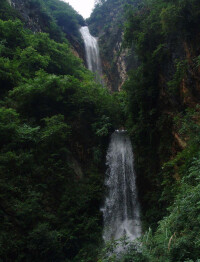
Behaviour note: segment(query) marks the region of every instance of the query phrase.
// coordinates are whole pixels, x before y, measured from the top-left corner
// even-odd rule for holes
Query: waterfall
[[[102,78],[102,70],[100,57],[99,52],[99,48],[97,38],[93,37],[90,33],[89,30],[90,29],[86,26],[80,28],[80,32],[84,41],[85,49],[86,53],[86,57],[88,69],[94,73],[97,81],[103,84],[102,81],[103,83],[101,76]]]
[[[124,236],[128,237],[130,241],[140,237],[141,233],[140,211],[137,193],[136,182],[136,178],[133,166],[134,162],[131,142],[129,137],[125,131],[118,131],[118,130],[113,133],[111,137],[111,141],[107,153],[107,165],[108,167],[106,175],[105,184],[108,190],[106,199],[105,200],[104,207],[102,208],[104,221],[104,230],[103,237],[106,242],[113,239],[118,239]]]

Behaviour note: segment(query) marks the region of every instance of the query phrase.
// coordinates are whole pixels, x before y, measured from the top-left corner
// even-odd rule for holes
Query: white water
[[[84,41],[85,49],[86,53],[86,57],[88,69],[94,73],[96,77],[97,80],[102,83],[102,78],[101,80],[102,74],[102,70],[100,57],[99,52],[98,40],[90,34],[89,30],[90,29],[86,26],[80,28],[80,32]]]
[[[134,162],[131,142],[126,132],[117,130],[112,135],[110,144],[107,153],[107,165],[108,167],[106,176],[105,185],[107,186],[108,192],[105,202],[103,209],[102,207],[104,222],[104,230],[103,237],[105,241],[115,240],[125,236],[132,241],[141,236],[141,231],[140,210],[137,193],[136,182],[136,178],[134,170]]]

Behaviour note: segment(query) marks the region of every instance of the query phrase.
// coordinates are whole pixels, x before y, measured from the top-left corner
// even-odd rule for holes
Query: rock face
[[[130,116],[132,123],[128,123],[130,130],[135,152],[136,163],[137,165],[136,169],[138,176],[139,193],[143,208],[147,211],[146,215],[151,223],[151,218],[148,214],[150,206],[156,206],[148,201],[148,194],[151,194],[155,187],[159,188],[160,179],[158,174],[162,172],[161,168],[163,164],[172,159],[182,150],[187,146],[188,138],[180,134],[180,126],[174,123],[174,119],[181,114],[184,116],[187,109],[190,108],[194,109],[199,104],[200,98],[200,49],[199,47],[200,35],[199,27],[194,22],[185,36],[180,30],[175,29],[167,33],[162,42],[156,42],[161,37],[150,33],[147,37],[148,27],[147,23],[144,34],[147,38],[144,45],[139,54],[141,61],[142,74],[137,77],[139,69],[136,74],[130,71],[130,80],[126,86],[129,98],[129,110],[132,110]],[[127,78],[127,74],[129,70],[137,69],[140,62],[136,55],[132,42],[130,43],[131,49],[123,49],[123,34],[124,30],[123,25],[125,20],[123,7],[121,1],[115,0],[106,0],[103,4],[96,7],[88,22],[92,33],[99,37],[100,52],[106,81],[109,87],[113,91],[119,91],[124,82]],[[134,26],[137,21],[137,11],[140,14],[151,12],[150,9],[140,6],[135,13],[136,17],[131,24],[131,18],[129,21],[128,26],[130,41],[134,41],[131,35],[134,29],[137,31],[137,24]],[[133,0],[131,4],[137,7],[138,1]],[[156,186],[151,182],[158,181]],[[138,27],[142,34],[142,27]],[[155,50],[156,61],[153,56]],[[130,3],[126,0],[122,3]],[[148,58],[149,53],[152,60]],[[144,182],[146,178],[150,180]],[[188,9],[185,10],[187,15]]]
[[[39,9],[37,10],[36,6],[33,6],[27,3],[23,0],[9,0],[10,3],[12,7],[13,7],[21,14],[22,18],[26,24],[27,27],[34,32],[42,32],[42,28],[44,24],[42,24],[46,21],[41,21],[40,12],[42,11]]]
[[[167,40],[167,44],[164,48],[168,54],[158,70],[159,78],[159,102],[158,100],[159,111],[168,112],[170,116],[175,115],[186,107],[195,107],[200,98],[200,86],[199,82],[200,78],[200,71],[195,59],[200,53],[198,45],[200,37],[196,34],[193,40],[185,41],[181,35],[177,34]],[[101,56],[104,76],[108,87],[113,91],[119,91],[127,78],[127,73],[130,69],[134,70],[140,65],[134,50],[134,46],[130,49],[124,49],[123,44],[124,22],[126,21],[123,3],[131,4],[131,7],[137,6],[139,2],[137,0],[133,1],[107,0],[101,4],[97,5],[88,21],[91,33],[99,37],[100,52]],[[169,82],[173,80],[177,71],[177,62],[183,63],[180,66],[184,68],[184,63],[186,63],[185,74],[175,90],[169,91]]]
[[[127,78],[127,72],[130,67],[130,62],[133,58],[134,54],[133,50],[126,50],[122,49],[123,30],[123,26],[125,19],[123,15],[124,11],[123,4],[119,1],[108,1],[101,5],[97,6],[91,16],[89,20],[89,26],[92,33],[93,34],[99,37],[100,52],[102,61],[103,70],[105,81],[108,87],[113,91],[120,91],[121,87]]]
[[[100,52],[102,61],[104,77],[108,87],[113,91],[119,91],[127,78],[127,73],[130,69],[134,69],[138,66],[138,62],[137,58],[135,54],[134,47],[129,49],[124,49],[123,44],[124,24],[126,20],[125,13],[125,8],[124,4],[129,4],[133,7],[138,5],[139,1],[137,0],[133,1],[129,0],[124,1],[118,0],[108,0],[101,4],[97,5],[88,21],[91,32],[95,35],[99,37]]]
[[[123,2],[119,0],[108,0],[101,4],[97,4],[88,22],[92,34],[99,37],[100,52],[101,56],[104,76],[107,86],[113,91],[119,91],[127,78],[127,71],[137,68],[139,63],[134,51],[134,46],[130,49],[123,49],[123,39],[124,23],[126,19],[124,15],[124,3],[129,4],[133,7],[138,5],[139,1],[131,1],[127,0]],[[195,69],[195,64],[193,58],[197,56],[199,52],[197,46],[198,40],[194,43],[188,43],[184,42],[181,36],[177,35],[172,39],[168,39],[168,46],[165,47],[170,54],[166,62],[161,65],[160,82],[160,98],[161,104],[165,104],[166,108],[173,111],[184,106],[194,106],[197,102],[199,98],[200,87],[199,82],[199,73],[198,69]],[[188,61],[189,67],[186,73],[186,77],[180,84],[179,94],[178,98],[174,96],[167,96],[168,82],[171,81],[176,71],[176,66],[177,60],[186,60]]]

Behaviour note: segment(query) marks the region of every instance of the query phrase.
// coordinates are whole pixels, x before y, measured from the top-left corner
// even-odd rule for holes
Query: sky
[[[63,0],[68,3],[80,14],[85,18],[88,18],[90,15],[94,6],[94,0]]]

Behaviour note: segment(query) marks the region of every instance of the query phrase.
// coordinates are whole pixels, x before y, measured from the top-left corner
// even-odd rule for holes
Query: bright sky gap
[[[89,17],[91,13],[94,6],[94,0],[62,0],[65,2],[69,3],[78,13],[82,15],[85,19]]]

